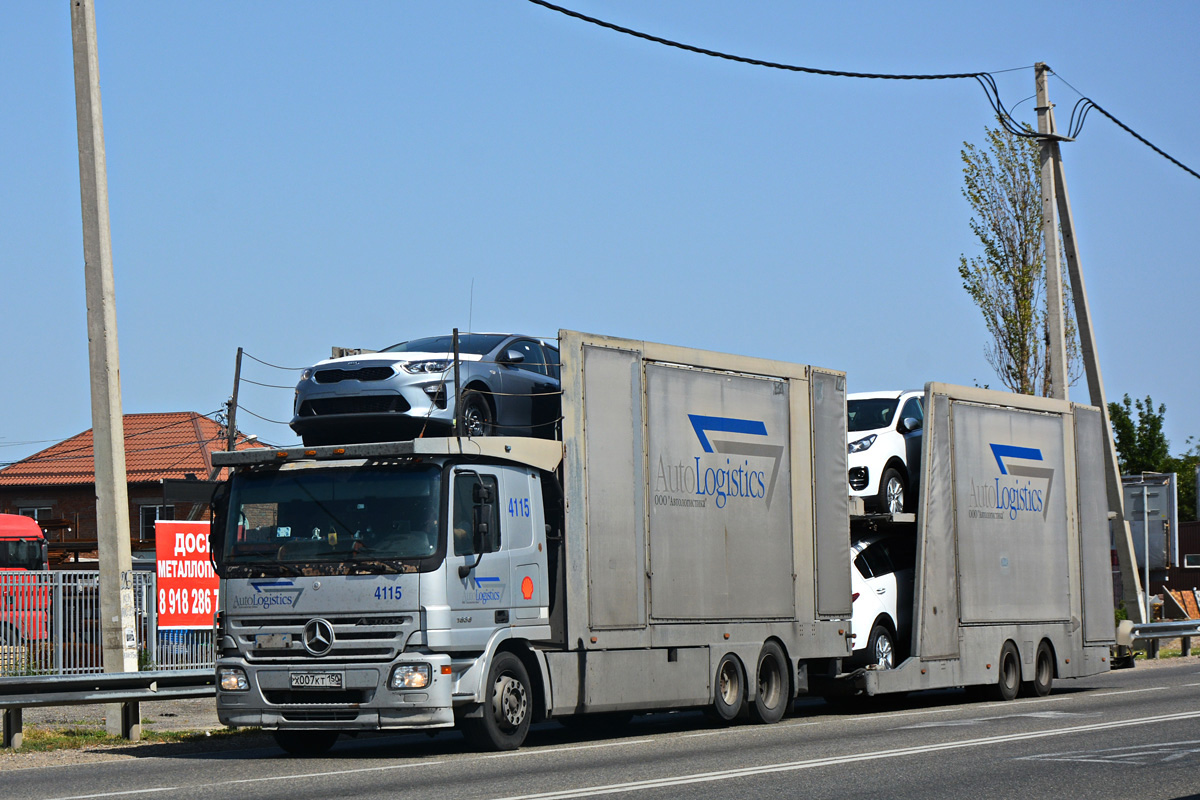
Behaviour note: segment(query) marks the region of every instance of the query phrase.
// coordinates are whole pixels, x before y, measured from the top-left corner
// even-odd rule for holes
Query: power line
[[[903,74],[867,73],[798,66],[729,54],[674,41],[614,24],[541,0],[529,0],[531,3],[593,25],[644,40],[698,54],[761,67],[826,76],[865,79],[898,80],[939,80],[974,79],[980,84],[1002,126],[1012,135],[1029,138],[1041,138],[1039,134],[1017,125],[1003,104],[993,75],[1007,71],[940,74]],[[1085,97],[1071,86],[1082,98],[1072,113],[1071,123],[1068,127],[1069,138],[1076,138],[1081,130],[1088,111],[1094,108],[1119,127],[1143,144],[1189,174],[1200,179],[1200,174],[1168,154],[1090,99]]]

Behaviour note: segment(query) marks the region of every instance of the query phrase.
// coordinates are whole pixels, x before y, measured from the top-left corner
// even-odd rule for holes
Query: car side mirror
[[[524,354],[514,349],[508,349],[497,356],[497,362],[503,365],[513,365],[523,363],[525,359]]]
[[[906,432],[912,432],[922,428],[922,421],[911,417],[903,418],[902,424]]]

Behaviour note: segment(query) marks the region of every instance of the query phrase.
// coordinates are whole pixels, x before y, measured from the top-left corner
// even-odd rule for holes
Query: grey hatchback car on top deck
[[[424,435],[444,435],[452,430],[455,407],[452,335],[412,339],[375,352],[325,360],[303,371],[295,392],[294,413],[290,425],[306,445],[402,440]],[[461,413],[465,434],[555,437],[561,412],[559,354],[556,344],[524,335],[471,333],[459,335],[459,383],[462,388]]]

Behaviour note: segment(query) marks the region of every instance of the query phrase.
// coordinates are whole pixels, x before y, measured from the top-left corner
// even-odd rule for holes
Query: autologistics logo
[[[1017,520],[1021,514],[1040,514],[1044,521],[1047,517],[1055,470],[1050,467],[1033,465],[1028,462],[1045,462],[1041,450],[1036,448],[990,443],[990,447],[1001,475],[979,483],[972,479],[969,515],[973,518]]]
[[[294,608],[303,592],[303,588],[295,585],[293,581],[287,580],[276,580],[272,581],[251,581],[250,585],[254,590],[254,594],[244,595],[234,595],[233,600],[233,607],[247,609],[252,608],[266,610],[277,608]]]
[[[464,599],[464,603],[485,605],[492,603],[500,602],[503,598],[505,586],[497,576],[473,576],[464,581],[466,592]]]
[[[718,459],[695,454],[689,461],[676,461],[660,454],[654,487],[656,505],[704,508],[711,498],[717,508],[722,509],[733,499],[762,500],[769,509],[784,450],[783,445],[737,440],[710,440],[708,434],[721,433],[768,438],[767,426],[763,421],[689,414],[689,420],[704,454],[726,457],[723,464]],[[757,467],[761,463],[750,459],[772,459],[770,473]]]

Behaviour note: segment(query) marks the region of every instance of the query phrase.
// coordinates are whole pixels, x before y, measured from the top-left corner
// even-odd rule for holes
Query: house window
[[[154,539],[156,520],[174,520],[174,505],[141,505],[140,510],[140,532],[139,539],[143,541],[150,541]]]
[[[1184,567],[1191,568],[1200,568],[1200,554],[1186,554],[1184,557]]]
[[[18,511],[19,515],[26,516],[39,521],[51,518],[52,514],[52,507],[20,507]]]

